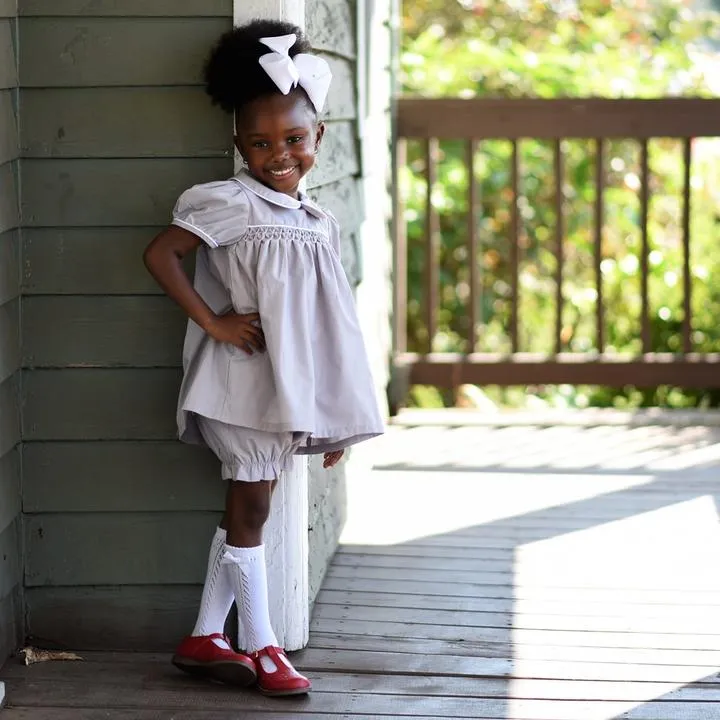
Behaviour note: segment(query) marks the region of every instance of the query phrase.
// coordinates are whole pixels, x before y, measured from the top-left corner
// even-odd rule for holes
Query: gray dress
[[[309,435],[297,453],[319,453],[339,449],[383,433],[384,427],[376,401],[372,378],[351,290],[340,262],[338,225],[334,217],[301,194],[299,201],[268,188],[244,172],[228,180],[194,186],[180,196],[173,213],[173,224],[191,231],[205,241],[196,257],[195,289],[215,312],[259,312],[268,350],[251,356],[236,347],[215,341],[189,320],[183,354],[184,375],[178,403],[178,427],[181,440],[204,444],[194,415],[201,415],[235,426],[274,433],[296,432]]]

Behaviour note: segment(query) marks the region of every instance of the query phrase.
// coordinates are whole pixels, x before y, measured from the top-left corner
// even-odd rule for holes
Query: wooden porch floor
[[[303,718],[361,720],[373,718],[536,720],[711,720],[720,716],[720,427],[598,427],[398,427],[358,458],[349,486],[350,515],[341,548],[327,576],[314,613],[310,646],[294,659],[313,678],[315,691],[308,699],[268,700],[255,693],[192,681],[176,673],[164,655],[87,654],[85,663],[46,663],[26,668],[11,661],[0,675],[7,685],[8,705],[1,720],[206,720]],[[373,472],[361,467],[372,452]]]

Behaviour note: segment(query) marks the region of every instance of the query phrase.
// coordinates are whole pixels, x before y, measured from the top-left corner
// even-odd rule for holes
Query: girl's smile
[[[296,170],[298,166],[292,166],[285,169],[277,169],[279,170],[272,169],[268,171],[276,178],[285,178]]]
[[[296,186],[302,176],[298,176],[299,165],[295,164],[279,168],[268,168],[267,173],[271,176],[273,183],[272,181],[271,187],[275,185],[274,189],[277,189],[281,192],[288,192],[284,189],[280,189],[280,184],[292,183],[294,181]],[[293,192],[291,188],[290,195]]]

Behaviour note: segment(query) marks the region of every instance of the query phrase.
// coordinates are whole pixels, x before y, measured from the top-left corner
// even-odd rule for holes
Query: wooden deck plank
[[[294,713],[282,712],[254,712],[248,714],[238,709],[229,714],[225,709],[219,711],[196,708],[187,710],[179,709],[164,709],[160,708],[151,710],[135,708],[130,710],[122,709],[103,710],[82,708],[73,708],[46,707],[42,708],[8,708],[4,710],[3,720],[56,720],[291,720],[297,717]],[[317,715],[318,720],[378,720],[379,715],[322,713]],[[439,720],[434,716],[416,716],[411,720]],[[454,720],[493,720],[490,718],[466,718],[454,718]],[[404,717],[399,714],[392,717]]]
[[[469,525],[442,535],[455,539],[462,539],[470,548],[475,546],[473,539],[482,540],[489,537],[513,539],[523,542],[544,537],[550,537],[578,530],[585,530],[606,523],[632,517],[637,514],[653,511],[674,503],[683,501],[688,497],[684,493],[676,495],[672,498],[654,497],[647,502],[638,504],[636,508],[619,505],[612,508],[607,501],[599,500],[592,503],[593,507],[574,512],[567,508],[550,508],[533,513],[531,517],[511,518],[498,518],[502,522],[492,522],[497,518],[478,519],[477,525]],[[708,496],[714,494],[699,488],[695,491]],[[516,490],[522,492],[525,488],[518,483]],[[427,540],[434,536],[429,535],[422,540]]]
[[[614,579],[610,585],[601,578],[596,578],[589,569],[587,578],[556,577],[548,573],[540,573],[535,577],[530,576],[522,583],[513,582],[516,575],[512,572],[457,571],[437,569],[411,569],[400,567],[389,568],[373,566],[354,568],[335,564],[328,573],[329,577],[348,579],[354,578],[380,581],[391,580],[402,580],[466,585],[472,583],[483,585],[495,585],[525,589],[563,589],[568,590],[599,589],[614,589],[618,591],[633,590],[651,593],[657,591],[671,591],[691,593],[700,592],[720,593],[720,575],[708,573],[703,579],[703,583],[698,582],[695,586],[689,587],[678,578],[666,577],[649,586],[643,578],[624,577]]]
[[[679,688],[674,683],[589,681],[483,678],[467,678],[445,677],[440,680],[427,676],[392,676],[326,673],[318,672],[313,677],[314,690],[321,693],[359,693],[371,695],[403,696],[416,695],[431,697],[450,696],[457,698],[490,699],[622,701],[642,702],[662,697],[663,702],[701,702],[720,701],[720,684],[692,684]],[[192,694],[195,703],[202,702],[217,691],[212,685],[181,682],[175,673],[143,664],[139,666],[126,666],[122,679],[118,677],[115,663],[106,663],[92,666],[93,677],[115,693],[144,691],[151,682],[154,692],[172,691],[180,694],[180,699],[184,701],[187,694]],[[44,674],[41,681],[48,684],[49,692],[57,693],[57,686],[64,683],[76,693],[86,671],[69,673],[64,669],[50,679]],[[235,699],[235,691],[223,689],[223,698]],[[34,682],[27,681],[29,691],[37,688],[38,677],[33,677]],[[130,674],[127,667],[137,671]],[[42,705],[42,694],[37,702]]]
[[[720,593],[715,591],[687,590],[628,589],[603,587],[595,588],[527,587],[515,588],[510,585],[492,585],[481,582],[473,583],[454,583],[411,580],[399,578],[394,580],[336,575],[332,571],[327,575],[323,588],[328,589],[354,591],[375,591],[392,593],[462,597],[474,597],[553,601],[572,601],[586,603],[603,603],[607,601],[660,605],[670,604],[691,607],[713,605],[720,607]]]
[[[420,609],[434,608],[441,611],[507,613],[514,612],[516,616],[529,615],[556,615],[578,617],[638,617],[658,619],[688,617],[688,607],[682,604],[649,604],[614,602],[578,602],[558,600],[546,601],[535,599],[527,600],[507,598],[464,597],[420,595],[384,592],[360,591],[347,591],[323,589],[316,599],[316,607],[327,605]],[[715,604],[693,606],[692,614],[715,615],[719,609]]]
[[[533,661],[549,661],[607,663],[622,665],[669,665],[673,666],[720,667],[720,652],[713,650],[684,650],[664,649],[562,646],[503,643],[490,643],[395,637],[390,640],[384,636],[362,636],[315,632],[311,635],[309,647],[313,649],[332,649],[354,651],[387,652],[390,641],[393,652],[410,654],[497,658]]]
[[[351,562],[351,558],[358,557],[367,559],[371,557],[394,558],[423,558],[430,559],[439,558],[477,560],[492,560],[510,562],[517,560],[522,561],[523,553],[522,547],[499,546],[478,546],[468,547],[462,544],[464,539],[461,535],[439,537],[434,539],[455,539],[455,544],[431,542],[434,538],[425,538],[427,542],[417,541],[390,546],[368,546],[342,545],[337,552],[336,558],[341,558],[344,565]],[[695,557],[709,559],[715,556],[715,548],[710,547],[699,550]]]
[[[492,678],[443,677],[441,681],[431,676],[415,675],[395,675],[388,677],[382,675],[342,674],[319,671],[313,674],[313,689],[325,693],[360,693],[390,695],[423,695],[431,697],[449,695],[454,697],[495,698],[639,701],[661,697],[666,701],[720,701],[720,683],[692,683],[680,688],[674,683],[519,679]],[[5,677],[23,681],[29,691],[36,689],[39,684],[68,684],[76,691],[78,683],[85,680],[90,671],[97,684],[128,692],[141,690],[151,683],[154,691],[169,690],[195,694],[201,697],[212,694],[215,689],[212,685],[194,682],[177,674],[167,661],[148,661],[141,654],[134,663],[124,664],[122,674],[118,674],[118,662],[66,663],[53,663],[25,670],[4,673]]]
[[[631,633],[666,635],[720,635],[720,619],[716,608],[706,613],[695,612],[692,616],[681,616],[670,619],[647,617],[640,613],[627,614],[623,617],[561,615],[530,614],[526,613],[443,610],[436,608],[411,608],[369,607],[358,604],[352,606],[326,605],[315,606],[314,618],[325,621],[338,620],[354,620],[370,622],[402,622],[414,625],[429,625],[459,628],[490,628],[520,630],[532,630]],[[714,642],[720,651],[720,636]]]
[[[469,559],[473,558],[487,560],[492,559],[508,561],[512,561],[515,554],[515,548],[464,548],[460,546],[448,546],[424,545],[420,543],[405,543],[397,546],[345,545],[340,546],[335,557],[336,561],[341,558],[377,556],[399,558],[410,557],[433,558],[464,558]]]
[[[704,666],[692,665],[650,665],[597,662],[515,660],[508,658],[482,657],[480,648],[476,648],[477,654],[468,656],[456,655],[434,656],[382,651],[331,650],[310,648],[303,651],[298,659],[298,666],[309,672],[329,669],[335,672],[351,672],[377,674],[429,675],[435,677],[455,676],[464,677],[490,677],[571,680],[594,680],[636,682],[667,682],[684,684],[704,679],[720,682],[717,663]],[[386,641],[386,646],[391,647],[392,641]]]
[[[717,706],[711,701],[696,700],[688,701],[677,700],[652,702],[651,694],[639,708],[636,700],[554,700],[472,696],[456,696],[445,690],[442,682],[435,681],[436,695],[407,693],[403,685],[403,676],[395,676],[395,693],[363,692],[362,686],[372,682],[366,675],[359,688],[329,692],[315,690],[309,698],[285,699],[282,706],[298,716],[317,716],[323,714],[345,714],[351,716],[357,712],[395,717],[431,716],[450,718],[480,717],[505,719],[512,708],[513,717],[523,720],[605,720],[609,717],[654,718],[662,717],[706,720]],[[260,713],[276,711],[278,701],[255,693],[201,683],[191,683],[183,678],[175,678],[175,686],[164,688],[152,683],[134,687],[125,685],[89,684],[85,681],[57,681],[45,680],[41,683],[26,682],[15,688],[13,704],[26,707],[45,708],[50,698],[53,707],[120,709],[148,706],[169,709],[201,708],[236,712],[240,707],[244,713],[256,712]]]
[[[250,715],[239,709],[232,712],[201,709],[161,709],[146,710],[136,709],[128,710],[120,709],[106,710],[74,708],[45,707],[41,708],[10,708],[4,711],[6,720],[242,720],[246,718],[256,720],[290,720],[299,716],[294,713],[252,711]],[[701,714],[709,712],[706,707],[675,708],[672,702],[658,709],[656,705],[646,711],[650,714],[625,714],[612,716],[613,708],[600,709],[599,714],[586,714],[582,716],[583,720],[607,720],[611,717],[617,720],[709,720],[713,715]],[[438,715],[426,716],[405,713],[404,708],[396,708],[391,714],[376,714],[316,713],[317,720],[378,720],[382,718],[411,718],[415,720],[440,720]],[[579,716],[551,714],[529,715],[526,708],[517,707],[517,711],[524,713],[518,716],[513,708],[512,720],[577,720]],[[505,715],[481,716],[453,716],[455,720],[506,720],[509,716]]]
[[[501,559],[409,557],[374,555],[356,555],[338,554],[334,560],[334,568],[347,567],[359,572],[366,568],[389,568],[394,570],[447,571],[471,572],[473,575],[485,571],[496,573],[517,575],[522,573],[522,578],[545,579],[552,570],[555,576],[562,578],[571,573],[575,577],[582,576],[577,570],[577,556],[570,551],[548,553],[546,558],[525,557],[520,553],[514,562]],[[624,579],[623,573],[629,571],[633,566],[620,567],[615,553],[608,550],[608,556],[599,562],[595,562],[584,572],[593,578],[603,573],[603,578],[609,571]],[[717,553],[709,550],[706,554],[693,556],[693,565],[706,561],[711,562],[716,559]],[[554,567],[557,563],[566,561],[570,572]],[[685,576],[682,587],[692,587]],[[652,572],[656,569],[651,567],[646,569]]]
[[[345,620],[316,618],[311,623],[311,630],[359,635],[375,634],[382,637],[411,637],[425,639],[458,640],[474,642],[508,642],[512,640],[515,644],[568,645],[578,647],[595,647],[706,650],[720,650],[720,637],[713,635],[679,635],[654,633],[593,632],[579,631],[510,629],[490,627],[465,627],[383,621],[375,621],[371,624],[364,620]]]
[[[3,711],[3,720],[246,720],[292,720],[294,713],[281,712],[253,712],[250,716],[241,710],[234,710],[231,715],[225,710],[206,710],[202,708],[184,709],[119,709],[106,710],[79,708],[45,707],[41,708],[8,708]],[[378,720],[379,715],[322,713],[317,715],[318,720]],[[434,716],[413,716],[413,720],[439,720]],[[486,718],[473,718],[467,717],[454,720],[493,720]]]

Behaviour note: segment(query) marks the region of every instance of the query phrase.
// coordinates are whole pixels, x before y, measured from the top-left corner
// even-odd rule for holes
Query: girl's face
[[[274,190],[298,198],[298,183],[314,165],[315,157],[324,133],[324,123],[318,123],[310,102],[303,91],[297,89],[286,95],[278,93],[258,98],[247,106],[238,117],[238,126],[235,144],[248,165],[249,172],[262,183]]]

